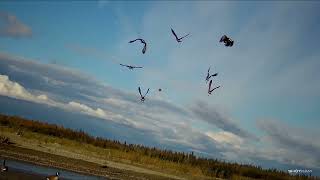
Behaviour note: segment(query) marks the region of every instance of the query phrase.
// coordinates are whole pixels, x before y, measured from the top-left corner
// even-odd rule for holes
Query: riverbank
[[[250,165],[243,165],[235,163],[227,163],[212,159],[200,158],[193,155],[193,153],[173,152],[173,151],[147,147],[136,144],[128,144],[113,140],[104,139],[99,137],[94,137],[80,130],[77,131],[52,124],[49,124],[38,121],[28,120],[13,116],[0,115],[0,155],[10,158],[55,168],[59,168],[85,174],[94,175],[111,179],[165,179],[212,180],[222,178],[236,180],[269,179],[316,179],[315,177],[299,176],[292,176],[285,172],[272,169],[272,170],[263,169]]]
[[[121,154],[117,154],[117,152],[110,149],[104,149],[76,142],[66,139],[53,137],[32,132],[23,131],[23,135],[17,135],[16,130],[5,126],[0,126],[0,135],[8,137],[13,144],[9,145],[5,144],[0,145],[0,155],[1,159],[5,158],[22,161],[44,166],[59,168],[79,173],[104,177],[108,179],[121,179],[125,180],[146,179],[162,180],[167,179],[214,179],[216,178],[196,177],[185,177],[182,173],[180,177],[176,174],[170,173],[166,173],[160,170],[158,171],[148,168],[144,168],[142,164],[131,162],[121,158]]]
[[[104,177],[107,179],[121,179],[125,180],[134,179],[155,179],[159,180],[166,179],[173,179],[175,178],[157,176],[157,175],[146,174],[130,171],[123,169],[119,169],[111,167],[107,165],[102,166],[98,164],[85,161],[79,159],[75,159],[43,152],[24,148],[13,145],[0,145],[0,159],[10,159],[27,162],[32,164],[63,169],[70,171],[76,172],[82,174]],[[10,169],[9,171],[1,174],[0,179],[9,179],[23,177],[34,179],[41,178],[41,176],[29,174]]]
[[[46,178],[40,175],[29,173],[21,171],[20,171],[16,169],[11,168],[10,171],[4,173],[0,173],[0,179],[3,180],[22,180],[20,179],[27,180],[42,180]]]

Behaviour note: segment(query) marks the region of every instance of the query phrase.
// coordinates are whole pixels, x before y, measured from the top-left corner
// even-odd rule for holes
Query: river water
[[[34,174],[45,178],[46,176],[55,175],[57,171],[58,173],[59,171],[59,179],[63,179],[80,180],[98,180],[107,179],[107,178],[95,176],[87,175],[65,170],[43,166],[41,166],[25,162],[12,160],[6,160],[6,166],[8,166],[9,171],[12,170],[20,172],[24,172],[30,174]]]

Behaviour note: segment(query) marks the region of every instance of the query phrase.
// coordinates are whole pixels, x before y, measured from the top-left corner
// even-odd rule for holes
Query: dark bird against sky
[[[208,94],[212,95],[210,94],[216,89],[221,87],[219,86],[212,89],[211,88],[212,84],[212,80],[211,79],[209,83]]]
[[[139,39],[136,39],[128,42],[131,43],[132,43],[138,40],[142,43],[144,44],[144,46],[142,50],[142,53],[145,54],[147,46],[146,42],[142,39],[141,38],[137,38]]]
[[[232,47],[234,43],[234,41],[225,35],[224,35],[220,38],[220,42],[219,40],[220,44],[222,42],[224,42],[225,46],[228,47]]]
[[[149,87],[148,89],[144,96],[143,96],[141,92],[141,88],[139,86],[138,91],[139,89],[139,93],[141,97],[141,101],[144,102],[145,101],[145,97],[148,93],[149,91]]]
[[[189,34],[186,35],[180,38],[178,38],[178,37],[172,28],[171,29],[172,34],[175,36],[177,42],[181,42],[181,40],[189,35]]]
[[[214,77],[218,75],[218,73],[217,73],[210,75],[210,68],[212,67],[209,67],[206,78],[206,84],[212,76],[213,77]]]
[[[135,66],[123,64],[119,64],[122,66],[127,67],[132,70],[132,69],[137,68],[144,68],[140,66]]]

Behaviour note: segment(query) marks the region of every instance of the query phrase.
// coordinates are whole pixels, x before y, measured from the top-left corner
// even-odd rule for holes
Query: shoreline
[[[10,168],[8,172],[0,173],[0,179],[3,180],[22,180],[20,179],[27,180],[42,180],[46,177],[44,177],[38,174],[30,173],[22,171],[19,170],[14,168]]]
[[[123,169],[119,169],[107,166],[102,166],[96,163],[89,162],[79,159],[75,159],[71,158],[34,150],[16,146],[14,145],[0,145],[0,157],[2,158],[15,160],[46,167],[50,167],[64,170],[86,175],[109,179],[121,179],[126,180],[133,179],[131,180],[138,179],[154,179],[156,180],[173,179],[171,178],[154,175],[135,172]]]

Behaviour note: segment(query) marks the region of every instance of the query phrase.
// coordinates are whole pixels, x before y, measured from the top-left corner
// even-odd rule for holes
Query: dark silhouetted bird
[[[141,38],[137,38],[139,39],[136,39],[128,42],[131,43],[132,43],[138,40],[142,43],[144,44],[144,46],[142,50],[142,53],[145,54],[147,46],[146,42],[142,39]]]
[[[209,67],[206,78],[206,84],[208,82],[210,78],[218,75],[218,73],[217,73],[210,75],[210,68],[212,67]]]
[[[142,68],[144,67],[134,66],[122,64],[119,65],[127,67],[130,69],[138,68]]]
[[[224,35],[220,38],[220,42],[219,40],[220,44],[222,42],[224,42],[225,46],[230,47],[232,47],[234,43],[234,41],[225,35]]]
[[[173,35],[174,35],[177,42],[181,42],[181,40],[189,35],[189,34],[186,35],[180,38],[178,38],[178,37],[172,28],[171,27],[171,31]]]
[[[144,96],[143,96],[141,92],[141,88],[139,86],[138,91],[139,89],[139,93],[141,97],[141,101],[144,102],[145,101],[145,97],[148,93],[149,91],[149,87],[148,89]]]

